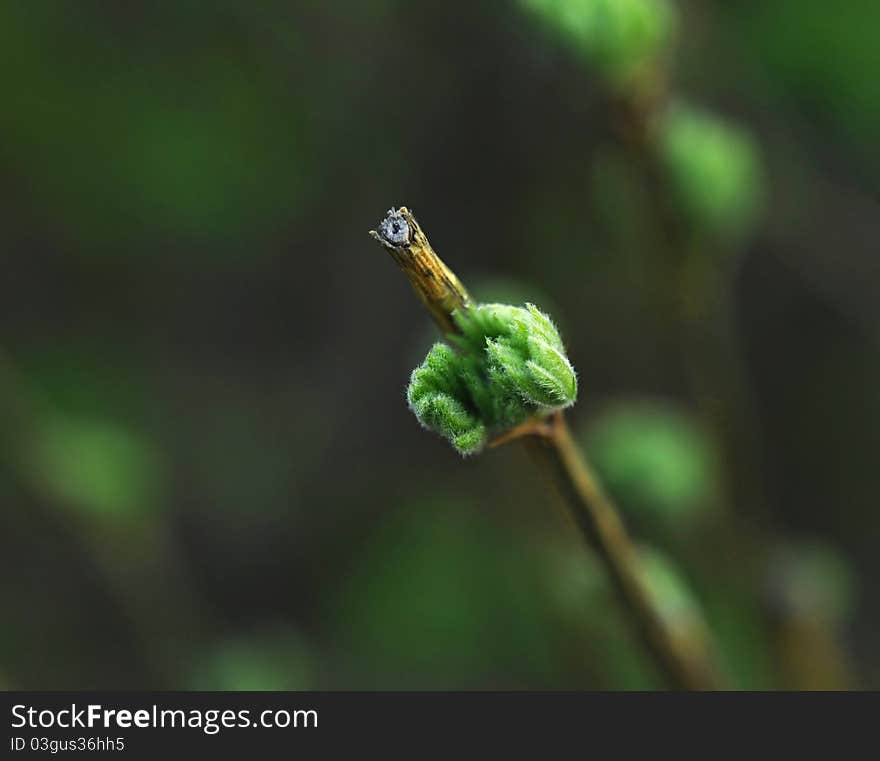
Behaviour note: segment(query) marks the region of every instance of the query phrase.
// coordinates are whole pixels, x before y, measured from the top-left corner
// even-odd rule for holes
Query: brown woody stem
[[[532,438],[532,448],[553,474],[558,488],[583,536],[602,560],[621,601],[643,642],[672,686],[682,689],[707,690],[718,688],[719,684],[704,640],[693,633],[674,628],[664,616],[660,607],[647,585],[638,552],[625,528],[615,505],[603,492],[580,449],[574,441],[562,412],[557,412],[549,419],[549,433],[536,429],[537,436]]]

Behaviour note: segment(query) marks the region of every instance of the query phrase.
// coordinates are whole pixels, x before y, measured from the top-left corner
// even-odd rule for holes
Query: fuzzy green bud
[[[686,220],[697,232],[726,236],[734,236],[747,232],[756,219],[760,207],[762,174],[758,151],[750,135],[726,121],[689,106],[679,104],[670,107],[664,115],[660,129],[660,157],[676,202]]]
[[[523,4],[532,11],[588,61],[613,87],[626,86],[643,70],[655,63],[664,55],[674,34],[677,19],[675,10],[667,0],[522,0]]]
[[[435,344],[422,364],[413,371],[407,393],[409,406],[422,425],[441,434],[462,454],[477,453],[485,444],[489,435],[518,425],[531,416],[545,414],[574,404],[577,393],[577,380],[557,330],[548,317],[531,304],[521,307],[499,304],[485,304],[457,311],[452,318],[460,333],[450,337],[456,348],[442,342]]]

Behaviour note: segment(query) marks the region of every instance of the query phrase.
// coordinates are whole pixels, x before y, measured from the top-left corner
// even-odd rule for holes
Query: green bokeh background
[[[763,215],[728,260],[731,326],[754,421],[747,454],[767,499],[739,505],[720,475],[729,456],[701,422],[677,334],[653,312],[657,249],[643,192],[607,136],[607,106],[597,74],[519,3],[391,0],[41,3],[12,0],[1,4],[0,241],[0,687],[27,689],[651,688],[662,684],[621,620],[600,568],[556,509],[551,489],[523,450],[511,445],[465,461],[418,426],[402,398],[408,375],[434,339],[426,316],[389,258],[365,235],[391,204],[413,208],[436,248],[479,298],[534,301],[554,314],[579,374],[580,399],[570,416],[572,427],[605,475],[639,541],[651,545],[655,583],[673,611],[700,607],[733,687],[787,687],[776,634],[793,620],[831,629],[856,686],[880,686],[880,554],[880,87],[880,4],[868,0],[734,3],[682,1],[673,65],[675,91],[736,126],[763,155]],[[768,558],[739,552],[720,540],[729,528],[760,540]],[[660,483],[658,499],[627,483],[633,472]],[[624,414],[613,431],[608,410]]]

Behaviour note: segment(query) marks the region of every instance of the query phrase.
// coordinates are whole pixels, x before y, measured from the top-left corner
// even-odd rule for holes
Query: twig
[[[561,410],[546,419],[536,418],[508,431],[489,445],[494,447],[517,438],[527,438],[554,477],[579,529],[602,560],[623,605],[641,638],[672,686],[685,689],[717,689],[718,681],[703,643],[675,631],[664,617],[658,602],[647,587],[636,549],[625,530],[617,508],[601,490],[582,453],[573,440]],[[451,316],[453,310],[469,304],[470,299],[460,282],[433,250],[411,213],[404,207],[396,212],[392,210],[377,230],[370,233],[394,256],[441,330],[447,334],[457,331]]]
[[[557,411],[550,420],[550,434],[533,440],[535,453],[548,465],[581,533],[601,558],[614,585],[642,640],[672,685],[682,689],[701,690],[717,689],[720,685],[704,642],[670,626],[646,584],[638,553],[624,526],[617,508],[604,493],[581,451],[572,438],[569,428],[562,413]]]

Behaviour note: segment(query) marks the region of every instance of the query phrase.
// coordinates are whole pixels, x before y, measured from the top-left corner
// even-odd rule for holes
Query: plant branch
[[[573,439],[563,414],[557,411],[550,420],[549,433],[532,438],[532,449],[554,475],[557,486],[582,534],[601,559],[618,594],[640,637],[671,684],[678,688],[697,690],[716,689],[720,685],[705,642],[691,633],[675,629],[669,623],[648,586],[637,551],[624,526],[617,508],[604,493],[581,451]]]
[[[489,444],[494,447],[517,438],[528,439],[555,480],[581,532],[602,560],[624,607],[645,645],[673,687],[686,689],[716,689],[718,684],[704,641],[673,628],[663,614],[658,602],[647,585],[637,551],[625,529],[616,507],[602,492],[583,455],[573,440],[560,410],[549,417],[533,419],[504,433]],[[433,250],[411,213],[404,207],[397,211],[391,210],[377,231],[370,232],[394,257],[443,333],[449,334],[457,331],[451,312],[470,303],[467,293],[459,281]]]

